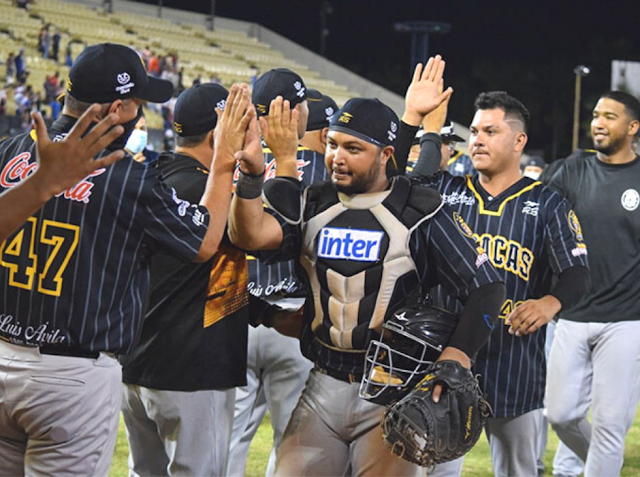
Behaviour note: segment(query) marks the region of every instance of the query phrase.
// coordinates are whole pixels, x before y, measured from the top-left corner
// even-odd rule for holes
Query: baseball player
[[[113,127],[115,117],[108,116],[101,120],[89,133],[85,135],[89,124],[97,121],[96,116],[99,110],[98,106],[92,106],[85,111],[67,137],[59,142],[52,142],[45,133],[46,127],[41,115],[36,112],[32,113],[36,133],[43,139],[37,143],[38,168],[33,167],[34,172],[15,186],[4,190],[0,196],[0,244],[4,240],[49,200],[56,195],[73,186],[96,170],[105,168],[124,157],[124,152],[117,150],[94,161],[95,150],[102,150],[125,131],[119,126]],[[65,154],[58,154],[63,150]]]
[[[576,232],[577,217],[563,197],[540,183],[521,176],[520,157],[527,141],[528,111],[518,100],[503,92],[482,93],[476,100],[469,145],[474,167],[479,173],[478,177],[455,177],[446,172],[437,172],[440,160],[437,156],[431,157],[430,165],[413,169],[423,171],[430,169],[434,175],[420,177],[423,183],[439,190],[447,204],[456,210],[456,217],[470,225],[466,231],[489,256],[505,283],[508,293],[500,311],[500,323],[476,358],[475,369],[481,376],[481,386],[493,409],[494,417],[488,420],[486,427],[496,476],[537,476],[536,453],[536,439],[541,425],[545,379],[545,326],[559,311],[576,303],[581,296],[588,281],[586,250],[580,234]],[[457,307],[446,290],[440,287],[436,294],[438,303],[449,310]],[[460,473],[462,462],[455,461],[436,470],[435,475],[454,475]],[[407,108],[411,106],[412,88],[407,93]],[[552,275],[558,276],[558,283],[551,287]]]
[[[200,264],[185,262],[167,253],[156,253],[150,259],[150,299],[137,346],[123,361],[123,377],[124,387],[122,408],[130,451],[130,475],[177,475],[219,476],[225,474],[234,409],[235,387],[246,384],[246,368],[248,311],[247,275],[245,254],[232,246],[225,237],[212,259]],[[175,151],[162,153],[156,166],[165,183],[174,189],[181,199],[197,204],[205,190],[215,143],[215,128],[228,96],[226,88],[217,84],[201,84],[184,91],[178,98],[174,109]],[[261,150],[260,139],[255,122],[251,147]]]
[[[548,419],[563,442],[585,461],[584,476],[619,476],[623,461],[625,435],[632,425],[640,396],[640,289],[638,235],[640,228],[640,194],[638,185],[640,177],[640,161],[632,146],[640,125],[640,102],[628,93],[613,91],[601,96],[594,108],[590,129],[596,154],[567,159],[551,180],[550,185],[565,194],[581,218],[582,227],[574,226],[589,248],[592,284],[582,300],[574,307],[561,314],[550,353],[547,392]],[[591,424],[586,417],[590,407],[592,412]]]
[[[364,475],[421,475],[423,469],[406,461],[393,458],[382,442],[379,424],[384,407],[359,399],[357,394],[364,367],[364,353],[370,340],[378,335],[384,321],[411,291],[441,282],[467,304],[450,344],[443,352],[442,359],[454,359],[469,368],[471,358],[488,335],[503,297],[503,289],[486,257],[478,255],[472,241],[461,234],[451,213],[437,194],[426,188],[413,186],[407,177],[386,178],[386,164],[390,159],[399,121],[391,109],[375,99],[351,99],[331,118],[325,161],[332,180],[305,188],[304,206],[295,213],[295,204],[300,201],[300,186],[289,178],[277,178],[271,186],[270,204],[278,201],[280,212],[264,211],[259,196],[263,183],[252,178],[263,166],[261,162],[242,162],[242,192],[234,195],[229,230],[232,241],[247,249],[278,250],[281,259],[296,258],[298,270],[307,287],[301,350],[315,364],[285,432],[277,457],[275,475]],[[430,60],[423,76],[431,93],[431,110],[445,98],[436,91],[445,66],[439,61]],[[296,111],[289,114],[285,103],[279,127],[269,123],[268,130],[276,129],[284,142],[295,143]],[[294,161],[294,156],[276,157],[280,160]]]
[[[251,442],[268,409],[273,430],[274,443],[267,467],[267,475],[273,475],[276,452],[289,419],[301,393],[312,365],[300,352],[298,336],[285,336],[271,327],[259,326],[249,330],[249,348],[247,385],[236,390],[234,429],[227,474],[231,476],[243,476]],[[312,177],[325,179],[324,153],[329,122],[328,118],[338,110],[337,105],[332,99],[316,90],[308,89],[305,93],[309,113],[304,136],[299,140],[298,153],[298,173],[303,186],[310,185]],[[263,281],[260,287],[252,287],[255,295],[283,307],[297,310],[303,305],[303,299],[295,297],[294,293],[266,292],[284,278],[290,283],[300,283],[291,272],[291,263],[269,266],[258,260],[251,260],[250,279],[256,281],[260,276],[273,277],[267,282]],[[267,104],[279,94],[284,94],[294,102],[299,98],[293,85],[297,80],[303,85],[302,79],[287,72],[276,70],[266,73],[267,77],[258,81],[253,96],[257,104]],[[269,148],[264,149],[266,168],[275,164],[275,157]],[[283,79],[282,87],[265,87],[262,81],[268,81],[272,86],[276,79]]]
[[[12,475],[107,475],[117,435],[121,390],[121,368],[114,356],[129,353],[139,329],[148,293],[148,255],[151,250],[165,250],[186,260],[208,260],[217,249],[225,226],[236,152],[241,151],[247,127],[254,114],[246,88],[234,87],[230,93],[231,113],[222,115],[221,126],[224,139],[218,142],[212,165],[214,171],[200,205],[183,201],[163,182],[158,172],[128,158],[96,171],[47,202],[0,246],[0,380],[4,384],[0,399],[0,457],[3,472]],[[84,117],[85,122],[109,117],[117,132],[125,131],[104,151],[98,150],[106,145],[98,140],[88,151],[102,157],[109,157],[109,151],[122,148],[137,120],[141,101],[164,102],[172,95],[171,83],[148,76],[136,51],[122,45],[98,44],[84,50],[71,68],[63,114],[52,126],[48,137],[62,145],[53,151],[56,155],[77,154],[83,159],[87,152],[79,137],[87,124],[79,124],[75,134],[70,132],[79,117],[97,101],[100,110]],[[35,170],[36,145],[46,134],[40,123],[37,133],[24,134],[0,143],[0,191],[17,186]]]

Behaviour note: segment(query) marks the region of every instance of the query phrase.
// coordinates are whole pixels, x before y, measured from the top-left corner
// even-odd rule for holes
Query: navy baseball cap
[[[292,108],[301,103],[307,99],[307,89],[302,79],[297,73],[285,68],[277,68],[268,71],[258,78],[254,85],[252,93],[252,103],[255,105],[258,116],[262,116],[268,114],[271,101],[280,96],[289,101]]]
[[[224,111],[229,91],[221,85],[212,83],[204,83],[192,87],[182,92],[178,98],[174,108],[174,128],[177,134],[182,137],[194,136],[208,132],[212,130],[216,127],[218,117],[215,109],[217,108]]]
[[[71,66],[65,92],[80,101],[91,103],[109,103],[118,99],[137,98],[151,102],[158,103],[166,102],[172,97],[173,89],[171,82],[148,75],[144,63],[138,54],[132,49],[123,45],[108,43],[104,43],[86,47]]]
[[[442,128],[440,132],[441,137],[443,142],[447,143],[458,142],[464,142],[464,139],[455,133],[454,123],[451,121],[447,122]]]
[[[339,108],[334,100],[330,97],[321,93],[320,91],[313,89],[307,89],[307,97],[309,113],[307,127],[307,131],[312,131],[321,129],[329,126],[329,122],[331,118]]]
[[[330,120],[329,130],[342,132],[351,135],[380,147],[394,146],[397,135],[399,124],[398,118],[393,110],[377,99],[363,98],[354,98],[347,101],[344,105]]]

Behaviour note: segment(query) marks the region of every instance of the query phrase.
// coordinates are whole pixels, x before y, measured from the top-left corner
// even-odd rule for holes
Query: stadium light
[[[589,75],[591,71],[589,67],[583,65],[579,65],[574,68],[575,80],[575,88],[574,111],[573,128],[572,147],[572,151],[574,151],[578,148],[579,136],[579,123],[580,109],[581,87],[581,83],[582,77]]]
[[[410,72],[414,69],[416,64],[426,62],[429,57],[428,45],[429,43],[429,34],[446,34],[450,32],[451,28],[451,24],[442,22],[426,21],[409,21],[394,23],[394,31],[401,33],[410,33],[412,37]]]

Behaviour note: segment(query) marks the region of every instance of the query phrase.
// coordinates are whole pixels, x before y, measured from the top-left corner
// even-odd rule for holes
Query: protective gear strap
[[[301,182],[294,178],[290,177],[276,177],[266,182],[264,186],[263,195],[263,200],[267,206],[275,211],[284,218],[286,222],[292,225],[300,224],[302,212],[302,199]]]

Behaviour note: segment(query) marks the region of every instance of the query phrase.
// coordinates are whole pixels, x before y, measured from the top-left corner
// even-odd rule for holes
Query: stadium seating
[[[218,29],[211,31],[199,25],[174,23],[166,19],[121,12],[109,14],[75,3],[67,3],[57,0],[39,0],[26,10],[14,7],[11,0],[0,0],[0,57],[4,60],[9,52],[25,48],[27,67],[30,73],[28,82],[39,92],[47,75],[59,70],[62,79],[66,77],[68,68],[55,64],[51,59],[43,59],[37,50],[38,34],[43,25],[50,24],[61,32],[59,62],[63,63],[65,50],[70,41],[76,41],[71,46],[74,59],[85,45],[108,41],[126,44],[140,51],[146,47],[158,55],[178,54],[180,66],[183,70],[183,83],[188,87],[198,75],[206,82],[211,75],[216,75],[227,88],[235,81],[250,82],[253,75],[277,67],[287,67],[298,72],[309,86],[332,96],[340,105],[355,94],[330,79],[321,78],[318,73],[272,49],[268,45],[237,31]],[[150,112],[148,116],[150,127],[161,127],[162,120],[157,113]]]

